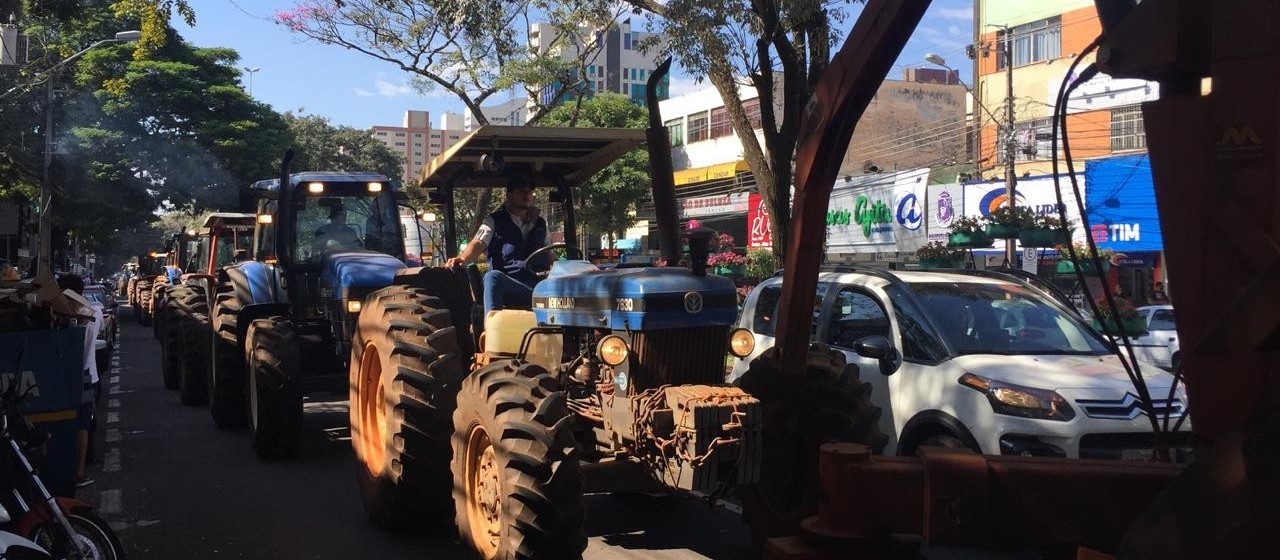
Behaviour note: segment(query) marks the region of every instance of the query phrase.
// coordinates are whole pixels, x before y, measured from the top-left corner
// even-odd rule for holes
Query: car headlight
[[[990,402],[995,413],[1013,416],[1058,421],[1069,421],[1075,417],[1074,411],[1063,397],[1055,391],[1031,388],[988,379],[970,373],[966,373],[957,380],[961,384],[985,394]]]
[[[748,356],[753,352],[755,344],[754,337],[749,330],[743,328],[739,328],[734,330],[731,334],[729,342],[729,350],[732,355],[739,358],[744,358]]]

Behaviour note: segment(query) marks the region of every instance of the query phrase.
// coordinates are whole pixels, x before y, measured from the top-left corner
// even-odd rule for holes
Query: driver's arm
[[[494,234],[492,218],[486,217],[473,238],[463,249],[458,256],[449,258],[446,262],[446,266],[451,268],[469,263],[479,258],[484,252],[489,242]]]

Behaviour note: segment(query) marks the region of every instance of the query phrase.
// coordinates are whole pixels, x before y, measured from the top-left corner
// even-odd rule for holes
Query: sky
[[[329,118],[335,124],[366,128],[376,125],[400,126],[405,110],[429,110],[434,128],[439,125],[439,115],[447,111],[462,113],[464,104],[443,92],[419,93],[409,83],[409,75],[392,65],[342,48],[311,41],[273,22],[275,12],[293,7],[297,0],[190,0],[197,19],[193,28],[176,19],[172,24],[185,39],[197,46],[233,47],[241,54],[241,68],[258,68],[258,72],[244,72],[244,84],[254,97],[281,111],[300,111]],[[888,78],[902,78],[902,68],[928,66],[922,61],[927,53],[939,54],[968,81],[972,67],[963,50],[972,39],[972,0],[934,0]],[[677,68],[672,75],[671,92],[673,96],[712,86],[708,83],[696,84],[695,78]]]

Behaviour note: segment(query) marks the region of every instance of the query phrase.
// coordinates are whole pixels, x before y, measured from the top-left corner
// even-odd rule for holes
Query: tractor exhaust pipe
[[[660,111],[657,88],[662,79],[668,74],[672,60],[669,56],[649,76],[646,86],[646,100],[648,108],[648,126],[646,134],[653,199],[660,253],[666,262],[673,265],[680,261],[681,251],[678,223],[670,139],[668,130],[663,122]]]
[[[707,265],[710,252],[710,244],[712,239],[716,236],[716,232],[707,228],[694,228],[688,232],[689,248],[690,257],[689,262],[691,271],[694,276],[706,276],[707,272]]]

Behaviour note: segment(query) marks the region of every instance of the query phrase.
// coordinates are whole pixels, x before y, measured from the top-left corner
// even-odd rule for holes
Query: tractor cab
[[[219,268],[235,263],[237,253],[247,259],[252,250],[253,234],[256,218],[254,214],[244,213],[216,212],[208,215],[198,235],[199,239],[194,244],[187,272],[211,273]]]

